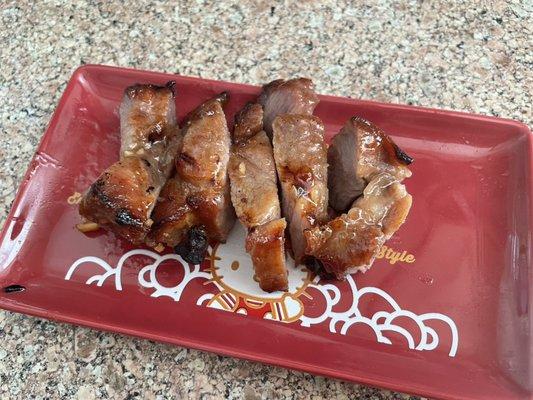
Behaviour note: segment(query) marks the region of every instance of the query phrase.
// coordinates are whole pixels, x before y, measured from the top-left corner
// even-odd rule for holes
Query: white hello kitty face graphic
[[[262,290],[253,278],[254,272],[250,256],[245,252],[244,247],[246,232],[244,228],[240,225],[235,227],[227,242],[216,249],[216,258],[211,268],[213,280],[219,284],[228,291],[235,294],[240,294],[245,297],[250,297],[267,300],[270,299],[279,299],[287,294],[294,294],[300,291],[308,284],[311,279],[311,274],[305,267],[301,266],[295,269],[293,260],[287,256],[287,263],[289,286],[288,292],[277,292],[269,293]]]

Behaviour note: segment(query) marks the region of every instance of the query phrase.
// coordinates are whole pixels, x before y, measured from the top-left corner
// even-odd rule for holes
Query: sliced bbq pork
[[[179,133],[176,124],[174,82],[169,82],[166,86],[144,85],[134,85],[126,89],[120,108],[121,141],[120,160],[105,170],[85,194],[79,206],[80,214],[89,221],[111,230],[135,244],[139,244],[143,242],[152,224],[151,214],[159,194],[172,168],[172,162],[179,144]]]
[[[120,157],[137,156],[159,165],[160,169],[167,170],[172,167],[172,162],[175,154],[168,154],[167,150],[168,142],[168,126],[176,126],[176,114],[174,96],[174,82],[170,81],[166,86],[142,85],[134,85],[126,89],[119,111],[121,123],[121,140]],[[169,157],[161,157],[167,153]]]
[[[198,246],[198,242],[225,242],[235,220],[235,216],[230,199],[230,190],[227,169],[231,140],[223,109],[228,99],[227,93],[223,93],[202,104],[188,115],[182,128],[182,141],[176,159],[174,175],[170,178],[160,194],[160,198],[153,214],[154,222],[148,243],[155,246],[161,244],[173,247],[187,261],[196,263],[205,253],[206,246]],[[190,234],[191,228],[194,234]]]
[[[231,196],[238,218],[246,227],[251,228],[280,217],[281,212],[278,196],[277,179],[271,144],[262,128],[262,109],[259,104],[249,103],[241,112],[236,115],[234,134],[229,166],[228,170],[231,183]]]
[[[379,250],[385,241],[396,232],[405,220],[411,207],[412,199],[406,190],[404,185],[398,182],[396,178],[384,172],[376,176],[366,187],[362,196],[358,198],[348,212],[319,227],[305,231],[306,245],[306,254],[315,257],[327,273],[332,274],[338,279],[343,279],[345,275],[361,270],[366,271],[372,264]]]
[[[327,273],[341,280],[347,274],[360,270],[365,271],[370,267],[383,243],[393,235],[405,221],[411,206],[412,200],[401,180],[412,175],[407,165],[413,161],[384,133],[371,123],[360,118],[351,118],[334,139],[328,151],[330,165],[328,170],[330,203],[337,209],[345,213],[325,224],[305,231],[306,247],[306,254],[315,258],[321,268]]]
[[[270,221],[250,229],[246,239],[246,250],[251,256],[255,274],[255,279],[259,282],[260,288],[267,292],[280,291],[286,291],[288,288],[288,275],[286,267],[285,246],[285,236],[286,222],[284,218],[278,218]]]
[[[411,172],[407,167],[412,161],[383,131],[367,120],[357,117],[353,117],[345,125],[339,133],[333,139],[328,151],[328,176],[329,198],[330,205],[338,212],[346,212],[356,198],[360,196],[367,184],[372,178],[375,173],[386,172],[395,177],[400,181],[411,176]]]
[[[286,80],[281,79],[273,81],[263,86],[263,90],[257,101],[263,106],[264,114],[264,129],[271,140],[272,138],[272,124],[277,116],[285,114],[291,114],[312,115],[315,108],[319,101],[318,97],[314,90],[314,84],[310,79],[304,78],[294,78],[296,79]]]
[[[271,143],[263,129],[263,111],[261,105],[256,103],[249,103],[236,115],[233,136],[233,142],[228,170],[231,184],[231,197],[237,216],[241,222],[248,230],[246,241],[246,250],[250,253],[254,267],[256,279],[263,290],[270,292],[280,290],[287,290],[288,285],[287,272],[285,262],[285,245],[284,232],[286,225],[285,220],[281,216],[276,172]]]
[[[304,235],[304,231],[327,221],[328,217],[327,209],[328,203],[327,172],[327,150],[324,141],[324,126],[319,118],[307,115],[279,115],[273,122],[273,141],[274,157],[279,179],[281,184],[282,211],[288,225],[292,249],[296,265],[304,262],[306,245]]]

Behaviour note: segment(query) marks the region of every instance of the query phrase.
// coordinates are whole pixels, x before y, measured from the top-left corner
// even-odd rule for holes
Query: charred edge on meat
[[[117,211],[115,217],[115,222],[119,225],[124,226],[124,225],[128,226],[132,226],[136,227],[143,228],[144,226],[143,222],[139,219],[134,217],[129,210],[122,208]]]
[[[125,92],[130,99],[134,99],[139,94],[146,90],[152,90],[156,91],[165,90],[170,90],[174,98],[175,96],[175,89],[174,89],[176,82],[174,81],[168,81],[164,86],[160,86],[152,84],[143,84],[137,83],[127,88]]]
[[[89,194],[86,198],[94,197],[107,208],[114,209],[114,203],[105,192],[106,181],[110,176],[109,172],[105,172],[102,177],[101,177],[90,187]]]
[[[105,188],[106,180],[109,176],[109,173],[105,173],[104,176],[97,180],[91,187],[89,193],[89,197],[95,197],[104,207],[109,209],[115,213],[115,222],[119,225],[126,226],[140,227],[144,227],[143,223],[140,219],[136,218],[131,214],[129,210],[123,208],[118,210],[115,212],[116,205],[112,199],[105,193]]]
[[[393,142],[393,145],[397,159],[406,165],[410,165],[414,160],[413,158],[408,155]]]
[[[208,246],[208,240],[206,231],[203,226],[196,226],[189,229],[185,238],[174,249],[176,253],[189,263],[194,264],[200,264],[205,258]]]
[[[177,96],[176,95],[176,81],[173,80],[166,82],[165,87],[168,88],[171,92],[173,97]]]
[[[385,142],[386,141],[390,142],[394,150],[397,160],[405,165],[409,165],[415,160],[408,155],[387,135],[381,131],[373,124],[369,121],[359,116],[355,116],[351,118],[352,122],[356,124],[358,123],[362,124],[374,134],[385,138]]]
[[[229,93],[226,91],[223,92],[219,94],[219,95],[214,98],[218,101],[224,105],[228,102],[229,98]]]

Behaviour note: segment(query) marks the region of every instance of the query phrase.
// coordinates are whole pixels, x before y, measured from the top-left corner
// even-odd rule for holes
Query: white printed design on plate
[[[151,297],[169,297],[176,301],[180,300],[183,290],[192,280],[201,278],[206,284],[214,284],[218,291],[216,294],[206,293],[197,298],[197,304],[232,312],[260,315],[264,318],[289,323],[299,321],[302,326],[307,327],[329,322],[328,327],[332,333],[347,335],[352,327],[361,323],[372,329],[379,343],[392,345],[391,339],[385,335],[393,332],[402,336],[407,342],[408,348],[416,350],[435,350],[439,344],[439,334],[430,324],[439,321],[448,326],[451,340],[448,356],[455,357],[459,342],[458,330],[452,318],[440,313],[427,313],[419,315],[407,310],[403,310],[393,298],[384,290],[374,287],[358,288],[352,276],[347,277],[350,293],[341,292],[337,286],[331,283],[319,284],[319,277],[314,278],[304,267],[294,268],[292,260],[288,262],[290,270],[288,292],[264,293],[251,278],[251,262],[243,247],[245,232],[240,228],[235,228],[226,244],[210,250],[210,268],[200,272],[200,266],[186,263],[182,258],[174,254],[161,255],[149,250],[137,249],[129,251],[122,256],[115,267],[100,258],[91,256],[81,258],[71,265],[64,280],[71,280],[75,272],[84,264],[96,264],[105,271],[101,274],[97,274],[88,278],[85,283],[102,286],[107,279],[112,279],[116,290],[122,291],[122,267],[130,257],[143,256],[153,259],[153,262],[142,267],[138,274],[138,283],[143,287],[153,290]],[[176,286],[165,286],[158,281],[157,270],[162,263],[171,260],[182,266],[184,276]],[[300,298],[313,298],[305,289],[312,288],[323,296],[325,307],[323,313],[314,317],[305,316],[305,306]],[[362,313],[359,307],[362,299],[370,295],[376,295],[389,305],[389,311],[378,311],[368,316]],[[340,302],[341,296],[351,296],[352,302],[348,310],[340,312],[334,309]],[[408,318],[419,328],[415,335],[396,321],[401,318]]]

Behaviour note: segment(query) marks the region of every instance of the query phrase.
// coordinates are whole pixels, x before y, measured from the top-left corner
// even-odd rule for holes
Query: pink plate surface
[[[190,266],[173,254],[159,255],[146,248],[135,248],[109,233],[80,234],[74,227],[79,220],[76,201],[100,172],[118,158],[119,136],[118,108],[124,87],[137,82],[163,83],[173,78],[177,83],[177,108],[180,117],[211,96],[227,89],[232,97],[226,110],[229,122],[236,111],[260,92],[258,87],[164,74],[100,66],[84,66],[74,73],[26,175],[0,237],[0,308],[258,361],[387,388],[441,398],[532,398],[531,286],[531,135],[527,127],[514,121],[450,112],[324,96],[315,113],[324,120],[328,136],[333,136],[351,115],[361,115],[382,127],[414,158],[413,177],[405,182],[415,201],[409,218],[368,273],[350,276],[345,282],[320,282],[301,268],[290,267],[291,286],[288,293],[265,294],[254,285],[249,259],[242,246],[242,228],[237,224],[227,244],[218,246],[200,267]],[[15,285],[26,288],[22,291],[4,290]]]

